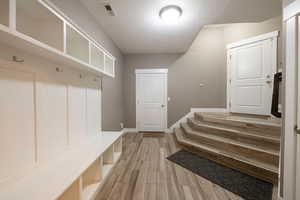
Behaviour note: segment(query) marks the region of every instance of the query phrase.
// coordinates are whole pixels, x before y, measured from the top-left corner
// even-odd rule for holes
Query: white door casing
[[[167,75],[168,69],[141,69],[136,71],[136,125],[138,131],[161,132],[165,131],[167,128]]]
[[[277,43],[278,31],[251,38],[237,43],[228,45],[228,87],[228,107],[231,111],[229,112],[262,115],[270,115],[271,111],[271,107],[273,86],[273,77],[276,72],[277,64]]]

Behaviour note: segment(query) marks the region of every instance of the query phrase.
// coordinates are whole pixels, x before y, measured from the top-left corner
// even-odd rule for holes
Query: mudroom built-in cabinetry
[[[11,200],[85,200],[94,199],[97,193],[119,159],[122,153],[122,131],[108,132],[102,130],[102,80],[104,76],[114,78],[114,71],[115,60],[114,56],[91,37],[49,1],[45,0],[0,0],[0,89],[1,93],[0,104],[0,199]]]

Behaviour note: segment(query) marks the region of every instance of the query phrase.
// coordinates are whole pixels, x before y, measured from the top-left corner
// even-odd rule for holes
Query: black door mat
[[[208,180],[245,199],[246,200],[272,200],[272,196],[273,184],[267,182],[256,178],[236,170],[227,167],[210,160],[201,157],[196,154],[187,151],[181,150],[171,155],[167,159],[183,167],[204,178]]]

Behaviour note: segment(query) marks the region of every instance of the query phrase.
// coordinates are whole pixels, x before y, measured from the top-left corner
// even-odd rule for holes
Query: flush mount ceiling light
[[[175,5],[169,5],[164,7],[160,10],[159,15],[162,20],[167,23],[172,23],[172,24],[177,22],[181,16],[182,14],[182,10],[179,6]]]

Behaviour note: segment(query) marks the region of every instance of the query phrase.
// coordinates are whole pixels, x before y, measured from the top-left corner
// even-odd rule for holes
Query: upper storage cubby
[[[109,56],[106,55],[105,58],[105,72],[113,76],[114,74],[114,61],[115,63],[114,59]]]
[[[67,25],[66,32],[66,52],[67,54],[76,58],[87,63],[89,63],[89,41],[82,35],[77,31],[71,27]]]
[[[16,27],[17,31],[29,36],[58,50],[63,51],[64,38],[63,29],[63,25],[64,27],[63,21],[54,14],[40,3],[36,0],[16,0]]]
[[[64,66],[67,66],[94,73],[98,75],[105,75],[114,77],[114,66],[115,58],[79,26],[75,23],[56,6],[49,0],[0,0],[0,43],[22,50],[33,55],[42,57],[48,60]]]
[[[1,0],[0,3],[0,24],[7,26],[9,25],[9,0]]]
[[[102,51],[93,44],[91,46],[91,64],[95,67],[99,68],[100,70],[104,71],[104,67],[105,65],[104,60],[104,56],[105,56],[103,52],[104,51]]]

